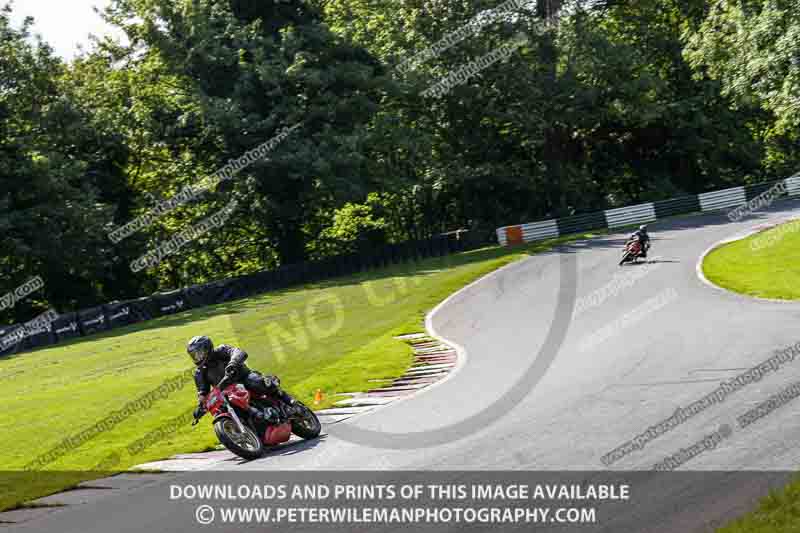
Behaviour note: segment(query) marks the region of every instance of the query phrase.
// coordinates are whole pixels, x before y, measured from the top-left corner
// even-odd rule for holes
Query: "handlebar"
[[[221,389],[218,384],[217,389],[219,390],[219,394],[222,400],[226,407],[230,408],[230,405],[227,396],[222,388]],[[200,419],[204,417],[208,412],[207,407],[204,407],[202,413],[199,417],[196,417],[191,425],[194,426],[198,424]],[[222,384],[225,378],[219,383]]]

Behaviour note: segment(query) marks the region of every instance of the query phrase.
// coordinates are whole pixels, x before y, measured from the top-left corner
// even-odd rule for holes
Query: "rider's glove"
[[[232,363],[226,366],[225,371],[225,375],[226,377],[233,376],[238,370],[238,366]]]

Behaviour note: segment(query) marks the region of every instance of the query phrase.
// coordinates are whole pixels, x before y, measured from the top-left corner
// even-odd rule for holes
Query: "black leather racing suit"
[[[647,258],[647,252],[650,247],[650,238],[647,232],[642,230],[638,230],[630,236],[629,242],[638,236],[641,244],[641,248],[640,257]]]
[[[250,369],[244,363],[248,356],[246,352],[234,346],[223,344],[214,349],[208,356],[205,362],[195,370],[194,377],[198,393],[198,400],[202,405],[212,386],[217,386],[224,378],[223,387],[235,383],[241,383],[249,390],[255,393],[276,396],[287,403],[291,403],[292,398],[279,388],[279,380],[273,376],[265,376],[258,372]],[[226,368],[230,368],[233,373],[226,378]]]

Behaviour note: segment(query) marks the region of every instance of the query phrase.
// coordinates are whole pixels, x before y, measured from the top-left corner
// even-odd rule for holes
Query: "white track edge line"
[[[353,421],[363,416],[371,415],[378,411],[416,398],[446,383],[455,377],[466,365],[468,358],[466,349],[459,344],[446,338],[438,333],[433,323],[434,316],[450,302],[464,292],[477,285],[486,282],[513,267],[517,267],[527,261],[532,260],[540,254],[537,254],[512,262],[488,273],[458,290],[450,295],[432,309],[425,317],[425,328],[429,336],[456,350],[456,363],[442,379],[412,393],[401,397],[386,404],[376,406],[371,410],[360,413],[346,420],[346,422]]]
[[[706,257],[716,249],[730,243],[742,240],[748,237],[774,228],[783,224],[789,223],[800,218],[796,217],[791,219],[780,222],[766,228],[752,228],[747,231],[725,239],[716,242],[706,249],[700,256],[695,266],[696,275],[703,284],[715,290],[738,298],[743,299],[768,303],[777,303],[785,305],[793,305],[800,306],[800,301],[759,297],[743,294],[720,286],[710,281],[705,275],[702,267]]]

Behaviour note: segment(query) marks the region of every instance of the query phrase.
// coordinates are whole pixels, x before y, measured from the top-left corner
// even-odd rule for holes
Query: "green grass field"
[[[367,380],[400,376],[413,360],[409,346],[393,338],[399,334],[423,331],[423,316],[448,295],[487,273],[513,261],[587,234],[512,249],[495,247],[415,263],[194,310],[119,329],[87,339],[0,360],[0,384],[6,415],[0,423],[4,441],[0,468],[7,472],[0,484],[0,508],[7,509],[32,498],[56,492],[77,483],[179,453],[208,450],[217,445],[208,417],[193,429],[188,422],[138,453],[128,454],[127,446],[196,406],[195,384],[184,378],[149,405],[76,446],[58,446],[65,438],[77,436],[135,399],[154,391],[193,366],[183,348],[193,334],[209,334],[215,341],[236,344],[249,352],[249,367],[279,375],[285,388],[309,404],[318,388],[327,396],[319,409],[341,398],[331,398],[333,393],[359,391],[376,386]],[[61,450],[55,460],[34,466],[33,471],[22,471],[32,460],[51,450]]]
[[[740,240],[722,246],[708,254],[703,264],[704,275],[712,282],[722,287],[748,295],[765,298],[784,299],[791,300],[800,298],[800,230],[800,222],[790,222]]]

